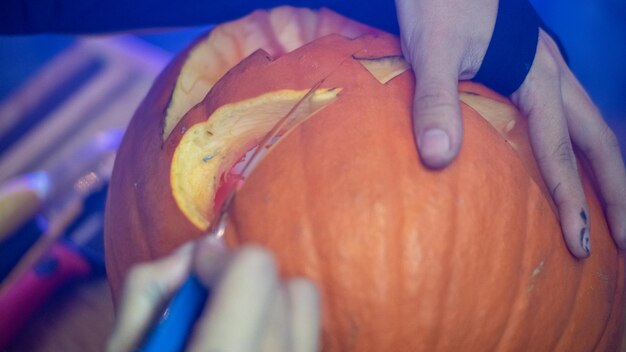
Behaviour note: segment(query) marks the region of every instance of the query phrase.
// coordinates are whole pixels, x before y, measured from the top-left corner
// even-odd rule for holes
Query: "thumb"
[[[163,305],[182,283],[189,271],[194,245],[188,243],[172,254],[153,262],[138,264],[131,269],[127,276],[115,326],[107,345],[106,351],[116,352],[121,351],[131,351],[140,342],[141,338],[149,327],[155,315]]]
[[[450,56],[450,49],[422,48],[407,48],[410,52],[410,59],[416,79],[416,84],[413,105],[413,121],[416,141],[421,159],[426,166],[433,168],[441,168],[447,166],[456,156],[460,149],[462,141],[462,124],[458,93],[458,84],[460,60]]]

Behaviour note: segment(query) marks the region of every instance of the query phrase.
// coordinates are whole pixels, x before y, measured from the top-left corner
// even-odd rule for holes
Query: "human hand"
[[[281,280],[278,276],[273,257],[260,247],[245,247],[231,254],[227,252],[221,244],[211,240],[204,240],[193,244],[188,244],[169,256],[153,262],[138,265],[131,270],[126,281],[115,327],[108,345],[107,351],[132,351],[137,347],[156,315],[187,277],[191,266],[203,283],[212,289],[212,294],[195,326],[187,351],[211,350],[230,351],[317,351],[320,319],[320,310],[318,293],[311,282],[300,278]]]
[[[590,255],[588,208],[577,168],[573,145],[577,147],[590,162],[605,204],[606,215],[615,241],[621,248],[626,248],[626,171],[616,137],[602,118],[600,113],[568,67],[554,42],[544,31],[540,30],[535,59],[522,85],[509,97],[529,119],[530,139],[535,157],[558,210],[565,239],[569,249],[577,257],[582,258]],[[442,0],[438,1],[416,0],[396,0],[403,51],[412,66],[417,79],[414,101],[414,127],[417,145],[424,163],[431,168],[442,168],[451,163],[461,149],[462,127],[457,87],[459,81],[473,78],[479,70],[490,42],[498,10],[498,0]]]

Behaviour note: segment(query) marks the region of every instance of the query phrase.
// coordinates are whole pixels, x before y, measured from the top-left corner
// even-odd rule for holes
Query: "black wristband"
[[[534,9],[527,0],[499,0],[498,12],[491,40],[479,70],[473,80],[483,84],[503,95],[508,96],[518,89],[526,77],[533,63],[537,47],[540,21]]]

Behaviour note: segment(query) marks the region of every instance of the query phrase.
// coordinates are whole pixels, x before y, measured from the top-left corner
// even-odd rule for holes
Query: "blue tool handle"
[[[143,344],[138,350],[144,352],[166,352],[183,351],[195,322],[200,315],[210,292],[199,280],[193,273],[189,277],[170,302],[158,323],[148,335]]]

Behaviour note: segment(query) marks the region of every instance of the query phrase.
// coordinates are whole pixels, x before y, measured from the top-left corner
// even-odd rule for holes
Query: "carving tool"
[[[146,336],[139,350],[145,352],[158,352],[180,351],[184,350],[187,340],[195,322],[199,317],[206,302],[209,298],[211,293],[210,288],[206,288],[195,274],[191,273],[189,277],[170,301],[159,320]],[[221,208],[217,218],[207,236],[214,237],[222,242],[228,218],[229,210],[236,193],[259,162],[272,148],[280,138],[279,134],[289,122],[300,105],[312,98],[315,91],[324,81],[320,81],[311,88],[289,111],[286,115],[279,120],[261,140],[258,147],[249,153],[250,157],[246,156],[239,166],[241,168],[240,181],[229,193]]]

